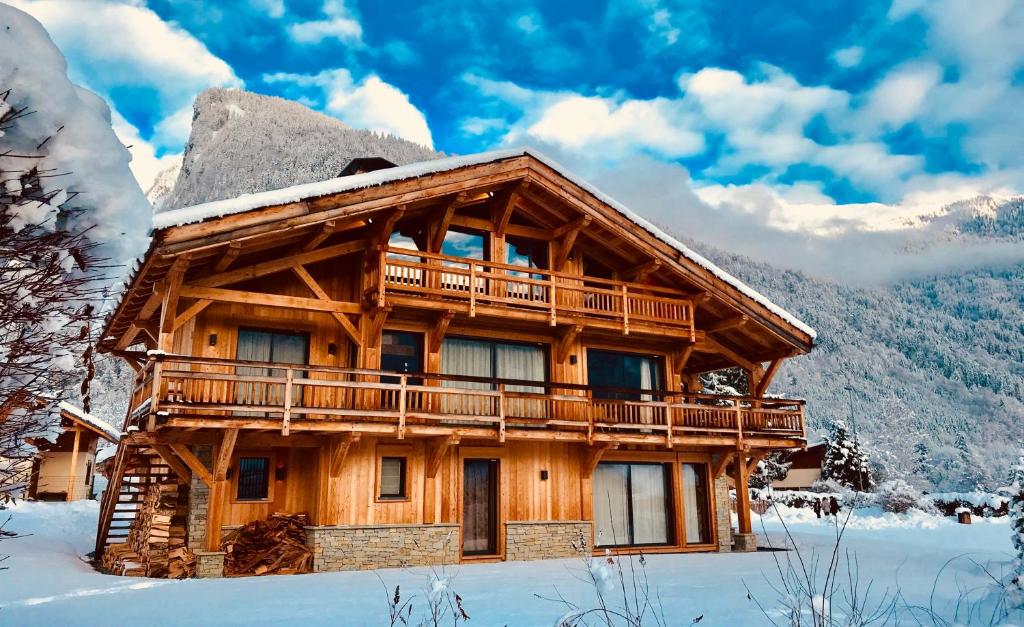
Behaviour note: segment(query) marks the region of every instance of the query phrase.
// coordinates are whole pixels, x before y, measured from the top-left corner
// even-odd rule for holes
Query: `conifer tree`
[[[872,489],[874,484],[870,469],[870,464],[868,456],[856,439],[849,434],[845,421],[835,419],[830,426],[830,432],[826,439],[826,452],[822,469],[822,479],[831,479],[852,489],[860,491],[868,491]]]

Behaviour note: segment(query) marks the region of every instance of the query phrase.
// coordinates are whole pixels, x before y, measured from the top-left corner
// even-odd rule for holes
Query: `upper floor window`
[[[486,251],[486,238],[485,234],[477,232],[449,229],[444,238],[440,252],[445,255],[469,259],[485,260],[487,258]]]
[[[546,269],[548,265],[548,257],[547,242],[525,238],[509,236],[506,240],[506,263],[512,265],[533,269]],[[524,272],[524,276],[528,274]]]

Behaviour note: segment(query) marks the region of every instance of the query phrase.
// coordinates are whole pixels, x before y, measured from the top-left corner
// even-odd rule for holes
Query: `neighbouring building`
[[[763,396],[783,360],[812,350],[814,331],[743,283],[539,154],[529,150],[510,150],[392,167],[366,159],[336,179],[155,214],[153,242],[105,326],[100,348],[126,359],[138,373],[100,517],[97,556],[113,541],[118,498],[148,481],[176,481],[189,487],[188,543],[200,551],[206,573],[215,567],[223,530],[278,512],[308,512],[315,571],[460,561],[530,559],[572,555],[572,540],[580,535],[596,550],[709,551],[755,549],[746,491],[741,490],[737,535],[731,530],[725,472],[743,484],[759,459],[771,451],[806,445],[803,402]],[[699,374],[733,366],[750,372],[748,397],[702,395]]]
[[[115,444],[119,441],[119,431],[104,421],[66,402],[61,402],[59,406],[60,414],[60,433],[53,438],[37,437],[27,440],[39,451],[34,459],[27,498],[39,500],[76,500],[93,498],[97,446],[102,439]]]
[[[785,479],[773,481],[771,486],[775,489],[788,490],[807,490],[815,483],[821,479],[821,470],[827,446],[825,442],[809,446],[804,450],[794,451],[786,455],[785,461],[791,464]]]

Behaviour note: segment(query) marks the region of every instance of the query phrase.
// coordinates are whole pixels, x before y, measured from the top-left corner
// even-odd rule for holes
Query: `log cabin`
[[[119,438],[119,431],[106,422],[67,402],[60,402],[59,407],[59,433],[49,437],[33,437],[26,440],[39,451],[33,458],[28,493],[28,499],[49,501],[58,500],[66,501],[92,499],[96,469],[96,457],[98,445],[101,440],[116,444]]]
[[[308,512],[307,538],[316,571],[571,556],[582,539],[589,550],[668,552],[754,550],[747,490],[738,490],[738,526],[732,530],[727,475],[741,486],[764,454],[806,445],[803,401],[764,396],[782,361],[812,350],[815,331],[771,301],[539,153],[524,148],[391,167],[368,160],[339,178],[155,214],[152,242],[105,325],[99,349],[125,358],[137,374],[97,533],[97,557],[130,525],[117,515],[145,481],[176,481],[189,487],[188,544],[199,552],[200,572],[217,575],[222,533],[275,512]],[[738,366],[749,374],[748,396],[703,395],[700,374]]]

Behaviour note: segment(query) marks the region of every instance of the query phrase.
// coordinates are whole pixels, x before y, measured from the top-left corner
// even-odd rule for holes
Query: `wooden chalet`
[[[27,497],[36,500],[58,500],[69,501],[93,498],[97,446],[101,440],[117,444],[120,433],[106,422],[66,402],[61,402],[59,406],[60,414],[60,432],[52,437],[35,437],[28,440],[39,452],[33,457],[31,476]]]
[[[316,570],[566,556],[579,533],[600,550],[705,551],[754,548],[746,490],[738,490],[739,527],[730,529],[726,472],[741,486],[759,459],[770,451],[805,446],[803,402],[763,396],[782,360],[810,351],[815,332],[754,291],[535,152],[519,149],[374,170],[371,159],[337,179],[156,214],[152,244],[105,327],[101,349],[122,356],[138,373],[100,520],[96,552],[117,541],[119,502],[133,499],[132,474],[189,485],[188,544],[216,561],[223,531],[276,512],[308,512],[312,523],[307,532]],[[750,373],[749,397],[702,395],[699,374],[735,366]]]

